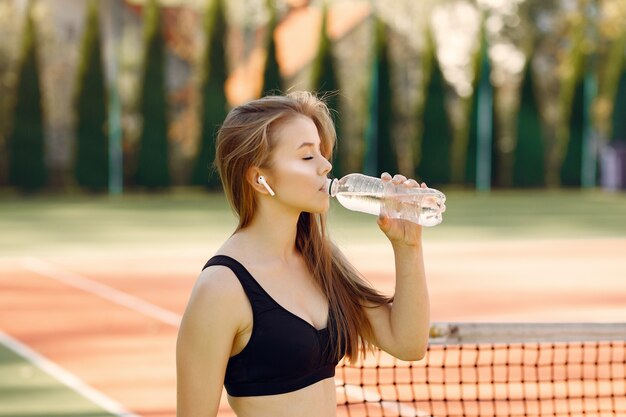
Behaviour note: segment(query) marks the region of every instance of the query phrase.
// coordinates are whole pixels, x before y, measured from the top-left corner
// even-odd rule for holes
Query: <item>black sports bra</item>
[[[267,293],[242,264],[230,257],[222,255],[211,257],[202,270],[213,265],[221,265],[230,268],[239,280],[250,302],[253,313],[253,327],[250,339],[242,351],[229,359],[226,370],[224,385],[229,395],[235,397],[271,395],[291,392],[313,384],[321,380],[334,376],[337,363],[335,338],[330,338],[328,327],[320,330],[315,329],[311,324],[282,307]]]

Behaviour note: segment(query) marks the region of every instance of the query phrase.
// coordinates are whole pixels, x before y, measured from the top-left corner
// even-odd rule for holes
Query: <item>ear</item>
[[[253,189],[263,194],[269,194],[264,185],[258,182],[258,178],[263,175],[262,171],[256,166],[251,166],[248,170],[246,174],[246,179]]]

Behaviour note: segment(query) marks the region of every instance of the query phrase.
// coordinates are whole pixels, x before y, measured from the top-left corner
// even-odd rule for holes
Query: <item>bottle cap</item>
[[[326,188],[327,192],[330,196],[334,196],[332,192],[332,188],[333,184],[336,180],[335,178],[327,178],[326,181]]]

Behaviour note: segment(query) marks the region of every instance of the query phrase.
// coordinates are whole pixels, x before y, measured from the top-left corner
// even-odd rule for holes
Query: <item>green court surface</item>
[[[93,403],[71,388],[65,385],[41,369],[0,342],[0,416],[13,417],[51,417],[55,416],[80,417],[107,417],[115,415],[107,412]]]
[[[167,246],[181,247],[202,244],[208,241],[224,241],[237,225],[223,195],[194,192],[174,192],[169,194],[129,195],[121,197],[97,196],[39,196],[23,199],[14,196],[0,195],[0,248],[0,256],[31,255],[43,252],[48,254],[89,247],[99,250]],[[513,191],[485,194],[463,191],[445,191],[448,196],[443,224],[425,231],[425,238],[433,241],[468,240],[572,239],[626,237],[626,193],[607,193],[600,191]],[[377,241],[382,237],[372,216],[346,210],[333,201],[329,215],[331,237],[341,243]]]

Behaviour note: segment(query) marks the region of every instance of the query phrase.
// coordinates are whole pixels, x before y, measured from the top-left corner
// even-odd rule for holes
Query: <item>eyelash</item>
[[[315,156],[307,156],[309,157],[302,158],[302,160],[306,160],[306,161],[315,159]],[[320,154],[320,156],[321,156],[326,159],[328,160],[325,156]]]

